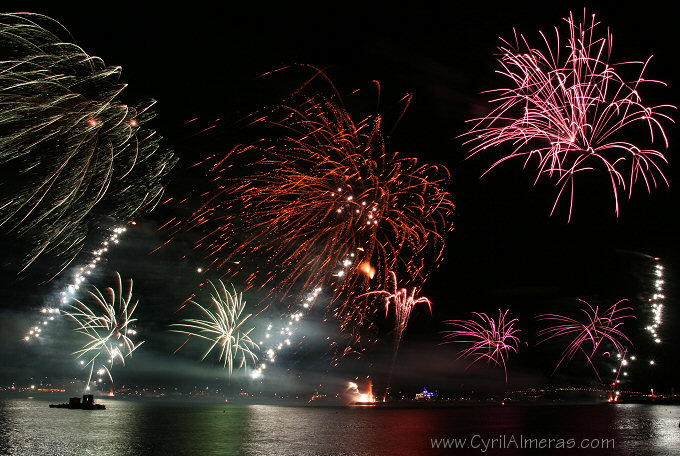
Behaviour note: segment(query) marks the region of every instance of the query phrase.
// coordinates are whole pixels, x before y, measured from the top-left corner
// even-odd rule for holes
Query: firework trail
[[[262,377],[264,371],[267,367],[268,363],[273,364],[281,352],[291,346],[291,339],[297,333],[300,328],[300,320],[304,318],[322,292],[322,288],[316,288],[306,295],[299,303],[297,307],[292,309],[286,318],[281,317],[281,321],[277,324],[268,324],[264,335],[264,339],[259,342],[259,347],[266,356],[267,363],[262,362],[251,372],[251,377],[255,379]]]
[[[655,258],[654,273],[654,292],[648,299],[649,305],[652,315],[652,321],[645,327],[656,344],[661,344],[661,339],[658,333],[659,329],[663,322],[663,311],[665,295],[664,294],[664,269],[659,258]]]
[[[387,285],[389,270],[398,270],[407,283],[422,284],[431,268],[437,265],[442,256],[446,231],[451,229],[449,217],[454,208],[450,194],[443,189],[448,180],[448,170],[442,166],[418,163],[417,159],[401,157],[385,150],[380,116],[371,116],[355,122],[338,97],[305,96],[298,92],[288,104],[279,106],[254,122],[266,129],[266,137],[255,144],[237,147],[228,155],[215,158],[208,173],[214,188],[201,195],[200,208],[186,219],[170,221],[166,227],[173,237],[182,232],[197,231],[203,236],[193,245],[213,267],[232,280],[238,275],[247,287],[269,287],[280,296],[303,295],[319,287],[330,288],[335,296],[329,311],[340,323],[342,329],[357,341],[362,327],[370,324],[369,317],[375,310],[348,297]],[[263,258],[250,275],[240,258]],[[245,175],[237,179],[235,168],[245,161]]]
[[[185,319],[180,323],[171,325],[171,331],[189,336],[182,346],[192,337],[208,340],[211,344],[202,357],[204,359],[218,346],[219,359],[228,370],[230,376],[236,359],[241,356],[238,368],[246,366],[249,358],[254,365],[258,358],[253,351],[260,348],[250,339],[249,335],[254,328],[244,329],[243,325],[253,314],[242,315],[246,302],[242,300],[242,293],[229,292],[222,281],[218,281],[218,287],[213,282],[209,282],[213,290],[210,300],[214,311],[195,302],[191,301],[202,313],[203,318]]]
[[[110,246],[119,243],[119,237],[128,230],[126,226],[120,226],[112,229],[108,238],[103,241],[99,248],[92,252],[92,258],[90,262],[78,268],[73,276],[71,281],[60,294],[60,303],[56,306],[48,306],[41,308],[40,320],[33,326],[29,328],[24,337],[24,341],[29,342],[37,339],[45,335],[44,331],[49,323],[53,321],[61,315],[61,308],[69,303],[70,299],[74,298],[77,294],[82,284],[91,273],[93,272],[105,253],[108,252]],[[136,225],[134,221],[129,225]]]
[[[138,300],[133,301],[132,295],[133,281],[129,280],[129,287],[124,294],[120,275],[116,271],[117,283],[116,291],[108,286],[103,293],[95,287],[88,293],[94,305],[88,305],[78,299],[74,299],[75,304],[70,304],[61,312],[72,319],[77,324],[75,331],[85,336],[87,341],[81,348],[75,352],[78,358],[87,358],[87,362],[81,359],[81,364],[90,366],[87,388],[89,389],[95,365],[100,356],[104,357],[106,361],[100,363],[100,368],[97,372],[100,376],[106,373],[112,382],[111,368],[117,360],[125,365],[125,357],[129,357],[144,341],[136,342],[133,338],[137,333],[133,326],[137,320],[131,318],[138,304]]]
[[[266,329],[264,340],[260,341],[259,346],[266,355],[268,363],[274,363],[281,351],[291,346],[291,339],[299,329],[300,320],[306,317],[307,313],[310,311],[322,292],[322,288],[319,287],[312,290],[304,296],[295,307],[289,307],[289,312],[286,318],[282,316],[279,324],[269,324]],[[353,256],[351,254],[339,267],[336,271],[336,275],[343,276],[346,270],[352,263]],[[252,371],[251,376],[256,379],[261,377],[267,366],[266,362],[262,362]],[[339,344],[334,340],[330,345],[332,349]],[[348,349],[342,355],[346,354]]]
[[[59,23],[45,16],[27,13],[0,14],[0,178],[0,231],[11,239],[18,239],[20,263],[17,267],[22,270],[44,256],[59,259],[62,270],[82,248],[89,224],[97,217],[108,216],[121,220],[130,220],[133,216],[152,210],[163,194],[163,182],[176,160],[171,151],[160,147],[159,136],[145,125],[155,116],[152,102],[138,108],[125,105],[117,99],[126,86],[119,81],[121,67],[106,66],[100,58],[88,55],[82,48],[59,37],[68,33]]]
[[[669,144],[661,122],[673,120],[664,112],[675,106],[668,105],[646,106],[641,98],[640,89],[648,83],[666,84],[642,76],[651,58],[643,62],[610,63],[612,37],[608,30],[603,37],[594,16],[588,21],[584,12],[584,20],[578,24],[571,13],[567,19],[568,35],[566,41],[560,39],[559,30],[555,27],[555,45],[541,32],[545,51],[532,47],[523,35],[515,35],[514,44],[504,40],[500,48],[500,74],[510,79],[508,88],[492,90],[496,95],[491,102],[496,106],[487,116],[471,121],[475,123],[467,135],[474,136],[465,143],[475,143],[471,150],[471,156],[489,148],[507,144],[513,150],[495,162],[489,170],[509,159],[520,158],[527,164],[533,160],[537,163],[536,181],[545,175],[554,180],[558,191],[551,215],[562,196],[568,194],[570,199],[569,220],[572,214],[575,178],[578,173],[600,169],[609,174],[617,216],[619,212],[619,193],[627,190],[630,198],[635,183],[641,179],[648,191],[657,186],[657,180],[668,183],[661,169],[667,162],[663,152],[627,141],[624,133],[637,130],[647,130],[652,144],[659,135],[667,148]],[[617,72],[624,66],[640,66],[639,74],[629,82]]]
[[[647,299],[647,305],[642,307],[642,310],[650,320],[644,329],[649,335],[654,344],[662,344],[660,333],[663,322],[663,312],[665,296],[664,293],[664,268],[660,261],[660,258],[655,257],[652,260],[653,267],[650,275],[651,285]],[[612,373],[616,374],[612,387],[621,382],[620,377],[628,377],[633,364],[638,364],[639,359],[632,347],[626,347],[623,354],[619,352],[616,356],[618,364],[618,369],[612,369]],[[653,358],[647,358],[653,354],[649,352],[645,353],[643,352],[639,354],[647,360],[649,366],[657,365]],[[614,395],[613,400],[618,399]]]
[[[481,360],[485,360],[489,363],[503,366],[507,383],[507,370],[506,363],[510,352],[518,353],[520,339],[515,335],[521,331],[513,326],[518,322],[516,318],[509,320],[509,310],[502,312],[499,308],[499,315],[497,321],[485,313],[473,312],[477,319],[463,320],[452,320],[444,322],[458,329],[443,332],[447,343],[462,343],[469,346],[459,354],[459,359],[463,357],[472,359],[470,366]]]
[[[569,342],[553,372],[553,375],[565,360],[571,360],[577,353],[582,352],[600,380],[600,376],[593,362],[593,358],[602,347],[603,343],[611,343],[619,355],[626,352],[625,344],[633,344],[622,331],[622,327],[626,318],[631,318],[632,307],[619,307],[620,304],[628,300],[622,299],[603,312],[598,306],[594,307],[584,300],[578,299],[584,304],[582,320],[554,314],[539,315],[536,319],[555,323],[551,326],[538,331],[538,336],[542,339],[539,344],[555,338],[568,337]]]

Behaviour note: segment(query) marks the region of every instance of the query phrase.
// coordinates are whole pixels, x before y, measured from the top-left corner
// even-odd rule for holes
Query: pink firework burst
[[[566,337],[570,340],[553,372],[554,373],[565,360],[571,360],[578,352],[582,352],[600,380],[599,374],[593,362],[593,358],[604,344],[611,343],[616,351],[620,354],[626,353],[625,344],[632,344],[628,337],[622,332],[623,320],[627,318],[633,318],[631,307],[619,307],[626,299],[621,300],[602,312],[598,306],[594,307],[584,300],[578,299],[585,306],[581,310],[584,316],[583,320],[554,314],[539,315],[537,319],[551,322],[553,325],[539,331],[538,336],[542,339],[539,344],[555,338]]]
[[[406,288],[398,288],[398,283],[396,275],[393,271],[389,271],[393,282],[393,291],[382,290],[365,293],[357,297],[362,297],[372,295],[382,295],[384,299],[386,318],[389,313],[391,303],[395,311],[395,324],[394,328],[396,336],[395,339],[395,347],[398,347],[402,337],[403,332],[408,324],[413,308],[419,304],[427,304],[430,311],[432,310],[432,303],[427,297],[415,297],[419,290],[417,287],[412,288],[410,294]]]
[[[467,348],[460,353],[459,358],[472,358],[472,361],[468,367],[481,360],[485,360],[489,363],[503,366],[507,383],[507,373],[506,362],[510,352],[517,353],[520,340],[516,335],[520,330],[514,327],[518,319],[509,319],[509,310],[502,312],[499,308],[499,315],[496,321],[485,313],[473,312],[479,321],[474,319],[466,320],[452,320],[444,322],[458,329],[444,332],[445,344],[454,342],[468,344]]]
[[[569,37],[563,41],[556,26],[554,44],[542,33],[545,51],[532,47],[523,35],[515,33],[514,44],[502,39],[499,73],[510,79],[509,87],[490,91],[497,95],[491,101],[496,107],[483,118],[473,119],[474,125],[466,135],[474,136],[465,143],[474,143],[470,156],[492,147],[509,144],[512,151],[493,163],[487,172],[510,158],[523,158],[526,165],[535,161],[537,165],[536,183],[544,174],[554,180],[558,191],[551,215],[563,195],[570,195],[569,220],[572,213],[574,194],[574,180],[577,173],[602,169],[608,173],[614,197],[615,211],[619,215],[619,193],[627,191],[630,198],[635,183],[641,179],[649,192],[660,182],[668,183],[661,169],[667,162],[663,152],[633,143],[624,135],[637,125],[648,132],[651,144],[659,136],[668,149],[668,141],[661,122],[674,121],[664,112],[675,107],[671,105],[646,106],[640,96],[640,88],[649,83],[666,84],[661,81],[646,79],[643,74],[651,60],[611,63],[612,37],[610,32],[600,35],[594,15],[587,19],[584,9],[584,20],[578,24],[571,13],[566,19]],[[618,72],[623,66],[640,68],[635,78],[626,81]]]

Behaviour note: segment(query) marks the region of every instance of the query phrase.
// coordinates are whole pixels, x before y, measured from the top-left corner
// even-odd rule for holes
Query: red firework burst
[[[450,175],[444,166],[418,163],[417,159],[403,157],[385,150],[380,116],[370,116],[356,122],[348,112],[339,97],[304,96],[296,92],[293,103],[279,106],[256,121],[266,132],[265,138],[254,144],[237,148],[211,165],[209,176],[215,187],[201,196],[200,208],[187,218],[167,225],[175,233],[192,230],[203,234],[193,247],[204,255],[212,267],[233,281],[235,277],[246,286],[260,287],[270,295],[298,295],[320,287],[333,289],[334,298],[331,312],[339,321],[342,328],[358,339],[358,332],[375,310],[368,303],[361,305],[349,296],[385,286],[389,270],[398,270],[407,283],[422,283],[442,256],[446,231],[451,229],[449,217],[454,208],[450,194],[443,189]],[[243,176],[236,178],[234,169],[245,169]]]

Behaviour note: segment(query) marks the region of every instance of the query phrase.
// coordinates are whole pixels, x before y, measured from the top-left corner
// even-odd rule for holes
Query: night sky
[[[422,2],[401,6],[339,4],[334,8],[286,3],[273,8],[257,3],[215,8],[191,2],[182,8],[114,3],[38,6],[23,2],[1,6],[5,12],[28,11],[43,13],[60,21],[85,51],[123,69],[122,80],[129,84],[122,97],[127,102],[156,98],[157,117],[153,124],[180,158],[166,192],[179,196],[197,186],[187,167],[210,154],[226,152],[249,134],[239,119],[278,101],[306,78],[302,69],[269,79],[259,75],[291,64],[309,64],[325,70],[353,109],[370,114],[378,101],[371,81],[379,80],[382,88],[378,110],[395,120],[404,94],[413,93],[413,100],[402,120],[387,137],[387,147],[420,160],[445,164],[451,172],[451,191],[456,208],[443,262],[421,291],[434,302],[433,315],[417,307],[405,332],[392,384],[409,391],[428,385],[442,390],[505,389],[503,370],[477,366],[466,371],[454,345],[439,346],[445,320],[467,318],[472,311],[496,312],[508,308],[520,319],[523,342],[519,353],[508,362],[509,388],[555,384],[593,384],[594,375],[580,358],[551,378],[560,350],[557,345],[536,345],[534,315],[547,312],[575,312],[578,297],[606,307],[625,297],[637,308],[649,283],[650,258],[658,257],[667,270],[662,347],[652,347],[641,327],[643,316],[628,325],[636,349],[658,359],[658,369],[632,371],[636,388],[654,386],[666,391],[679,386],[677,287],[674,279],[680,265],[676,234],[679,230],[678,169],[674,155],[678,127],[667,124],[669,164],[664,171],[671,185],[648,193],[638,184],[630,201],[623,195],[618,219],[607,175],[587,172],[577,181],[573,217],[568,224],[566,199],[550,217],[556,190],[548,179],[533,186],[534,173],[515,159],[480,177],[502,150],[467,158],[469,149],[459,136],[467,131],[466,120],[488,112],[486,91],[506,83],[495,71],[499,36],[512,38],[513,26],[533,43],[540,43],[539,31],[562,25],[570,10],[580,17],[584,4],[571,2],[517,3],[466,2],[466,6],[429,6]],[[166,332],[167,324],[178,320],[175,310],[201,280],[195,269],[201,266],[181,242],[149,255],[164,239],[156,229],[174,214],[173,208],[161,207],[126,234],[94,279],[104,286],[114,270],[134,279],[139,304],[140,329],[146,341],[124,368],[114,369],[116,383],[187,385],[223,381],[225,375],[214,361],[199,362],[200,346],[171,355],[184,339]],[[0,381],[83,376],[70,355],[75,346],[65,321],[51,328],[60,336],[45,339],[38,348],[20,341],[38,309],[63,287],[66,274],[49,283],[5,269],[2,274]],[[651,87],[643,94],[650,104],[678,104],[677,22],[661,2],[651,1],[630,9],[611,1],[585,4],[614,35],[612,62],[641,59],[654,55],[645,75],[668,82],[668,87]],[[321,382],[331,390],[358,376],[373,375],[377,384],[385,383],[391,359],[391,333],[362,359],[345,359],[335,368],[321,343],[328,329],[312,319],[301,331],[308,341],[282,358],[276,388],[309,393]],[[106,220],[92,229],[87,245],[96,245],[102,238]],[[236,375],[233,384],[257,387]],[[218,127],[196,136],[199,129],[216,123]],[[646,136],[629,139],[648,145]],[[198,117],[194,126],[184,123]]]

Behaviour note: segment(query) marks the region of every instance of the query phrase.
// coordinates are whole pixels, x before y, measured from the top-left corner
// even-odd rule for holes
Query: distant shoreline
[[[680,397],[668,398],[658,398],[654,401],[636,400],[627,400],[611,403],[601,400],[578,400],[568,401],[562,400],[550,401],[546,400],[538,401],[517,401],[511,400],[502,402],[491,401],[399,401],[377,402],[373,405],[344,403],[340,401],[316,401],[310,402],[300,399],[261,400],[256,398],[250,399],[230,399],[226,402],[223,398],[211,397],[138,397],[121,396],[111,397],[103,395],[95,396],[97,401],[107,405],[119,402],[131,402],[157,405],[206,406],[223,406],[228,407],[261,406],[299,407],[318,408],[344,408],[381,410],[386,409],[407,409],[488,407],[489,408],[514,407],[559,407],[582,406],[613,406],[634,404],[639,405],[680,405]],[[0,400],[33,400],[42,402],[67,401],[71,395],[67,393],[47,393],[31,394],[23,392],[6,392],[0,392]]]

